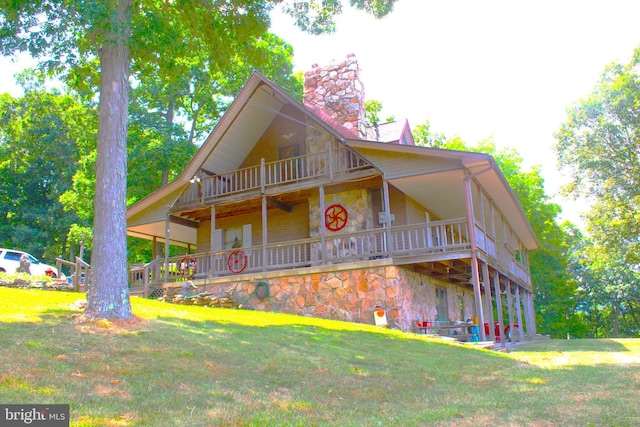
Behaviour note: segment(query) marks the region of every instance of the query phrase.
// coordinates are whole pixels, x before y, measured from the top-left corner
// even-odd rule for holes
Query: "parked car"
[[[33,275],[47,275],[53,278],[63,278],[66,276],[60,273],[56,267],[43,263],[31,255],[23,251],[10,249],[0,248],[0,272],[14,273],[20,268],[20,259],[23,255],[26,256],[30,264],[30,273]]]

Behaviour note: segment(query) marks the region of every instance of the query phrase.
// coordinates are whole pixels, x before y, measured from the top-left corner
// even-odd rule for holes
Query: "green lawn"
[[[414,426],[437,425],[474,426],[640,426],[640,340],[604,340],[542,341],[517,347],[517,351],[502,353],[369,326],[264,312],[171,305],[137,298],[132,299],[134,311],[143,321],[124,327],[102,322],[90,326],[75,321],[80,311],[72,306],[83,294],[0,288],[0,403],[71,403],[72,426]]]

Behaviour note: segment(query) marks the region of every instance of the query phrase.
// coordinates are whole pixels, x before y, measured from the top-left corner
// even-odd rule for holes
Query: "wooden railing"
[[[334,173],[348,172],[372,167],[355,153],[344,147],[336,150],[299,156],[272,162],[263,162],[259,165],[210,176],[201,177],[194,180],[177,201],[177,206],[190,204],[194,202],[204,202],[209,201],[213,198],[259,189],[263,190],[268,187],[314,179],[321,177],[332,177]]]
[[[71,283],[73,284],[75,292],[79,290],[80,286],[88,286],[90,277],[90,264],[87,263],[79,257],[76,256],[75,262],[73,262],[59,258],[56,259],[56,262],[59,273],[62,271],[62,266],[69,267],[69,273],[67,277],[71,278]]]
[[[430,254],[436,252],[449,252],[470,249],[470,243],[466,218],[453,219],[455,220],[437,221],[429,222],[419,227],[412,225],[397,227],[393,227],[391,231],[391,248],[394,258],[400,255],[407,255],[414,256],[424,254]]]
[[[464,218],[447,221],[440,221],[397,227],[388,230],[381,228],[350,233],[328,235],[324,239],[317,237],[288,242],[254,246],[238,249],[192,254],[197,266],[195,272],[184,269],[184,256],[170,257],[166,263],[164,259],[158,259],[131,271],[137,283],[142,283],[147,288],[152,284],[210,277],[215,277],[245,273],[253,273],[330,264],[368,260],[390,257],[400,261],[404,258],[426,257],[431,254],[443,255],[447,253],[469,249],[468,230]]]

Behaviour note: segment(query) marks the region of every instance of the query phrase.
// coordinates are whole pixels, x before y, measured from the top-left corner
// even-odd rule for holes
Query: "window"
[[[245,224],[221,229],[216,229],[214,232],[212,247],[213,251],[228,250],[243,248],[248,248],[252,246],[252,228],[251,224]]]
[[[437,319],[435,320],[442,321],[449,321],[448,309],[447,294],[447,290],[443,288],[436,287],[436,299]]]
[[[224,230],[224,249],[228,250],[229,249],[236,249],[242,247],[243,237],[243,230],[242,226],[239,226],[230,228]]]

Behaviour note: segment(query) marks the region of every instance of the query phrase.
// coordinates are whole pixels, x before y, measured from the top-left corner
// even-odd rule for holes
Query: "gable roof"
[[[346,143],[382,171],[384,178],[400,190],[431,210],[441,218],[453,218],[466,216],[466,195],[463,182],[466,173],[482,187],[508,220],[510,225],[528,249],[538,249],[539,245],[534,232],[520,204],[492,156],[484,153],[457,151],[426,147],[358,140],[350,140]]]
[[[126,211],[129,235],[147,235],[165,236],[163,231],[168,209],[201,169],[218,174],[237,170],[276,117],[284,115],[281,110],[288,105],[308,120],[302,121],[290,116],[292,126],[310,126],[324,129],[339,141],[355,150],[381,171],[385,179],[419,203],[443,218],[466,217],[466,206],[463,180],[466,170],[484,188],[506,217],[516,233],[528,249],[538,249],[536,237],[520,205],[492,157],[486,154],[437,149],[399,143],[411,132],[406,121],[396,122],[385,127],[384,137],[379,141],[357,139],[339,124],[330,120],[316,108],[302,104],[286,93],[277,85],[255,71],[179,177],[133,205]],[[171,239],[188,243],[196,243],[196,230],[184,224],[171,224]],[[424,191],[427,187],[438,191]]]
[[[391,143],[398,143],[406,145],[415,145],[415,144],[408,121],[405,118],[404,120],[389,122],[381,124],[374,124],[374,126],[367,127],[366,132],[366,139],[370,141],[386,142]]]
[[[212,131],[205,140],[196,154],[177,178],[129,207],[127,211],[127,228],[130,235],[148,238],[150,232],[157,236],[165,236],[163,231],[168,209],[201,169],[218,174],[237,170],[276,116],[281,115],[280,110],[288,104],[313,120],[313,125],[302,122],[297,125],[319,127],[330,133],[343,143],[346,138],[337,124],[330,124],[322,120],[285,92],[276,84],[272,82],[258,72],[254,72]],[[171,224],[171,239],[180,242],[196,242],[196,231],[188,226],[177,224]],[[291,117],[292,123],[300,122]]]

